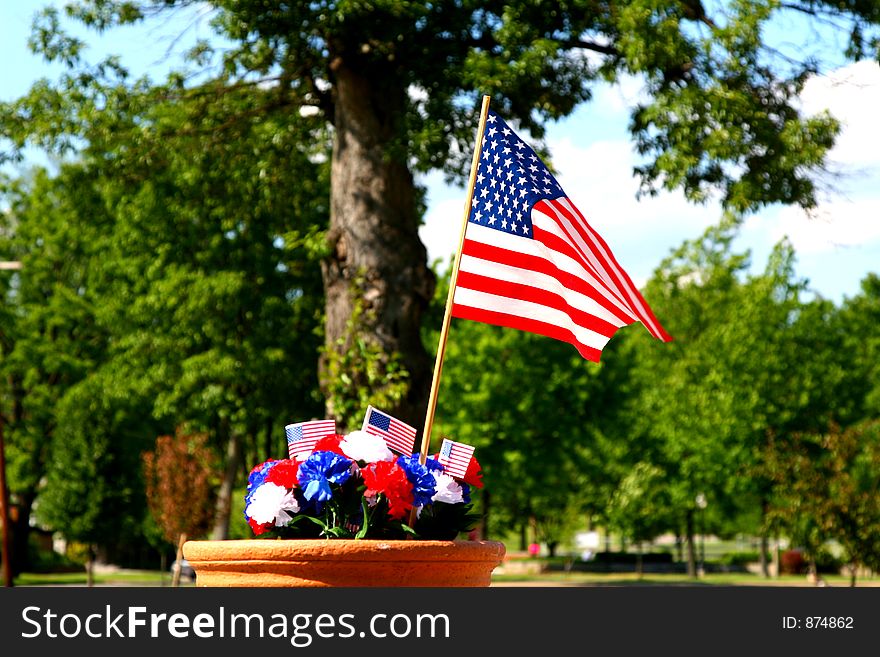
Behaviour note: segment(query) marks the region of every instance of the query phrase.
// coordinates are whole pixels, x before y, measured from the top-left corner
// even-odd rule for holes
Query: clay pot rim
[[[267,559],[284,559],[335,560],[341,558],[355,558],[359,560],[381,561],[416,560],[437,558],[437,555],[455,555],[455,561],[501,561],[505,553],[504,543],[489,541],[459,541],[358,539],[238,539],[234,540],[218,540],[188,541],[183,547],[184,557],[191,562],[227,560],[239,560],[256,561]]]

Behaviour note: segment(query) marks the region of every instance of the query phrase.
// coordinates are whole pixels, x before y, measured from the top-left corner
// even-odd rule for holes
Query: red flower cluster
[[[332,452],[341,456],[348,458],[340,448],[340,443],[345,437],[344,435],[336,434],[331,434],[319,439],[315,445],[313,452],[327,451]]]
[[[298,486],[298,469],[300,465],[299,461],[295,459],[284,459],[278,461],[274,467],[269,472],[265,480],[286,488],[293,488]]]
[[[412,490],[412,486],[407,477],[405,470],[394,461],[372,463],[360,471],[367,488],[365,495],[372,496],[380,493],[385,495],[389,504],[389,515],[396,519],[402,519],[412,507],[414,498]]]

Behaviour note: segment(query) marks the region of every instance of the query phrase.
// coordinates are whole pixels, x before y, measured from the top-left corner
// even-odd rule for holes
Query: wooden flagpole
[[[431,434],[439,391],[439,384],[450,324],[454,294],[456,286],[462,252],[475,185],[490,100],[490,96],[484,95],[482,101],[482,106],[473,157],[463,218],[457,250],[452,269],[444,317],[436,357],[430,394],[420,452],[420,463],[425,464],[430,444]],[[410,518],[410,526],[414,520],[414,509]]]

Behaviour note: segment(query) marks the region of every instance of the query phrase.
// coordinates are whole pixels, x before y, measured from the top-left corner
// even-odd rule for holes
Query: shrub
[[[723,554],[719,560],[720,565],[733,566],[744,566],[751,563],[756,563],[760,561],[760,555],[759,551],[740,551]]]
[[[806,574],[808,565],[801,550],[795,549],[784,551],[780,556],[780,571],[784,574]]]

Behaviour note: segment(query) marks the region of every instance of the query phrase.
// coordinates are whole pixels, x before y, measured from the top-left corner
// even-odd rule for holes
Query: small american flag
[[[444,467],[444,471],[451,476],[457,478],[464,478],[476,447],[462,443],[444,439],[439,453],[438,460]]]
[[[301,460],[309,456],[318,440],[328,435],[335,434],[336,430],[335,420],[320,420],[296,423],[285,426],[285,431],[287,439],[289,459],[297,458]]]
[[[369,405],[362,430],[374,435],[381,436],[385,441],[388,448],[406,456],[412,455],[417,430],[409,425]]]
[[[453,302],[452,316],[540,334],[570,343],[588,360],[598,361],[603,347],[620,327],[640,321],[656,339],[671,340],[630,278],[617,261],[606,243],[569,199],[535,152],[496,114],[490,111],[487,119]]]

